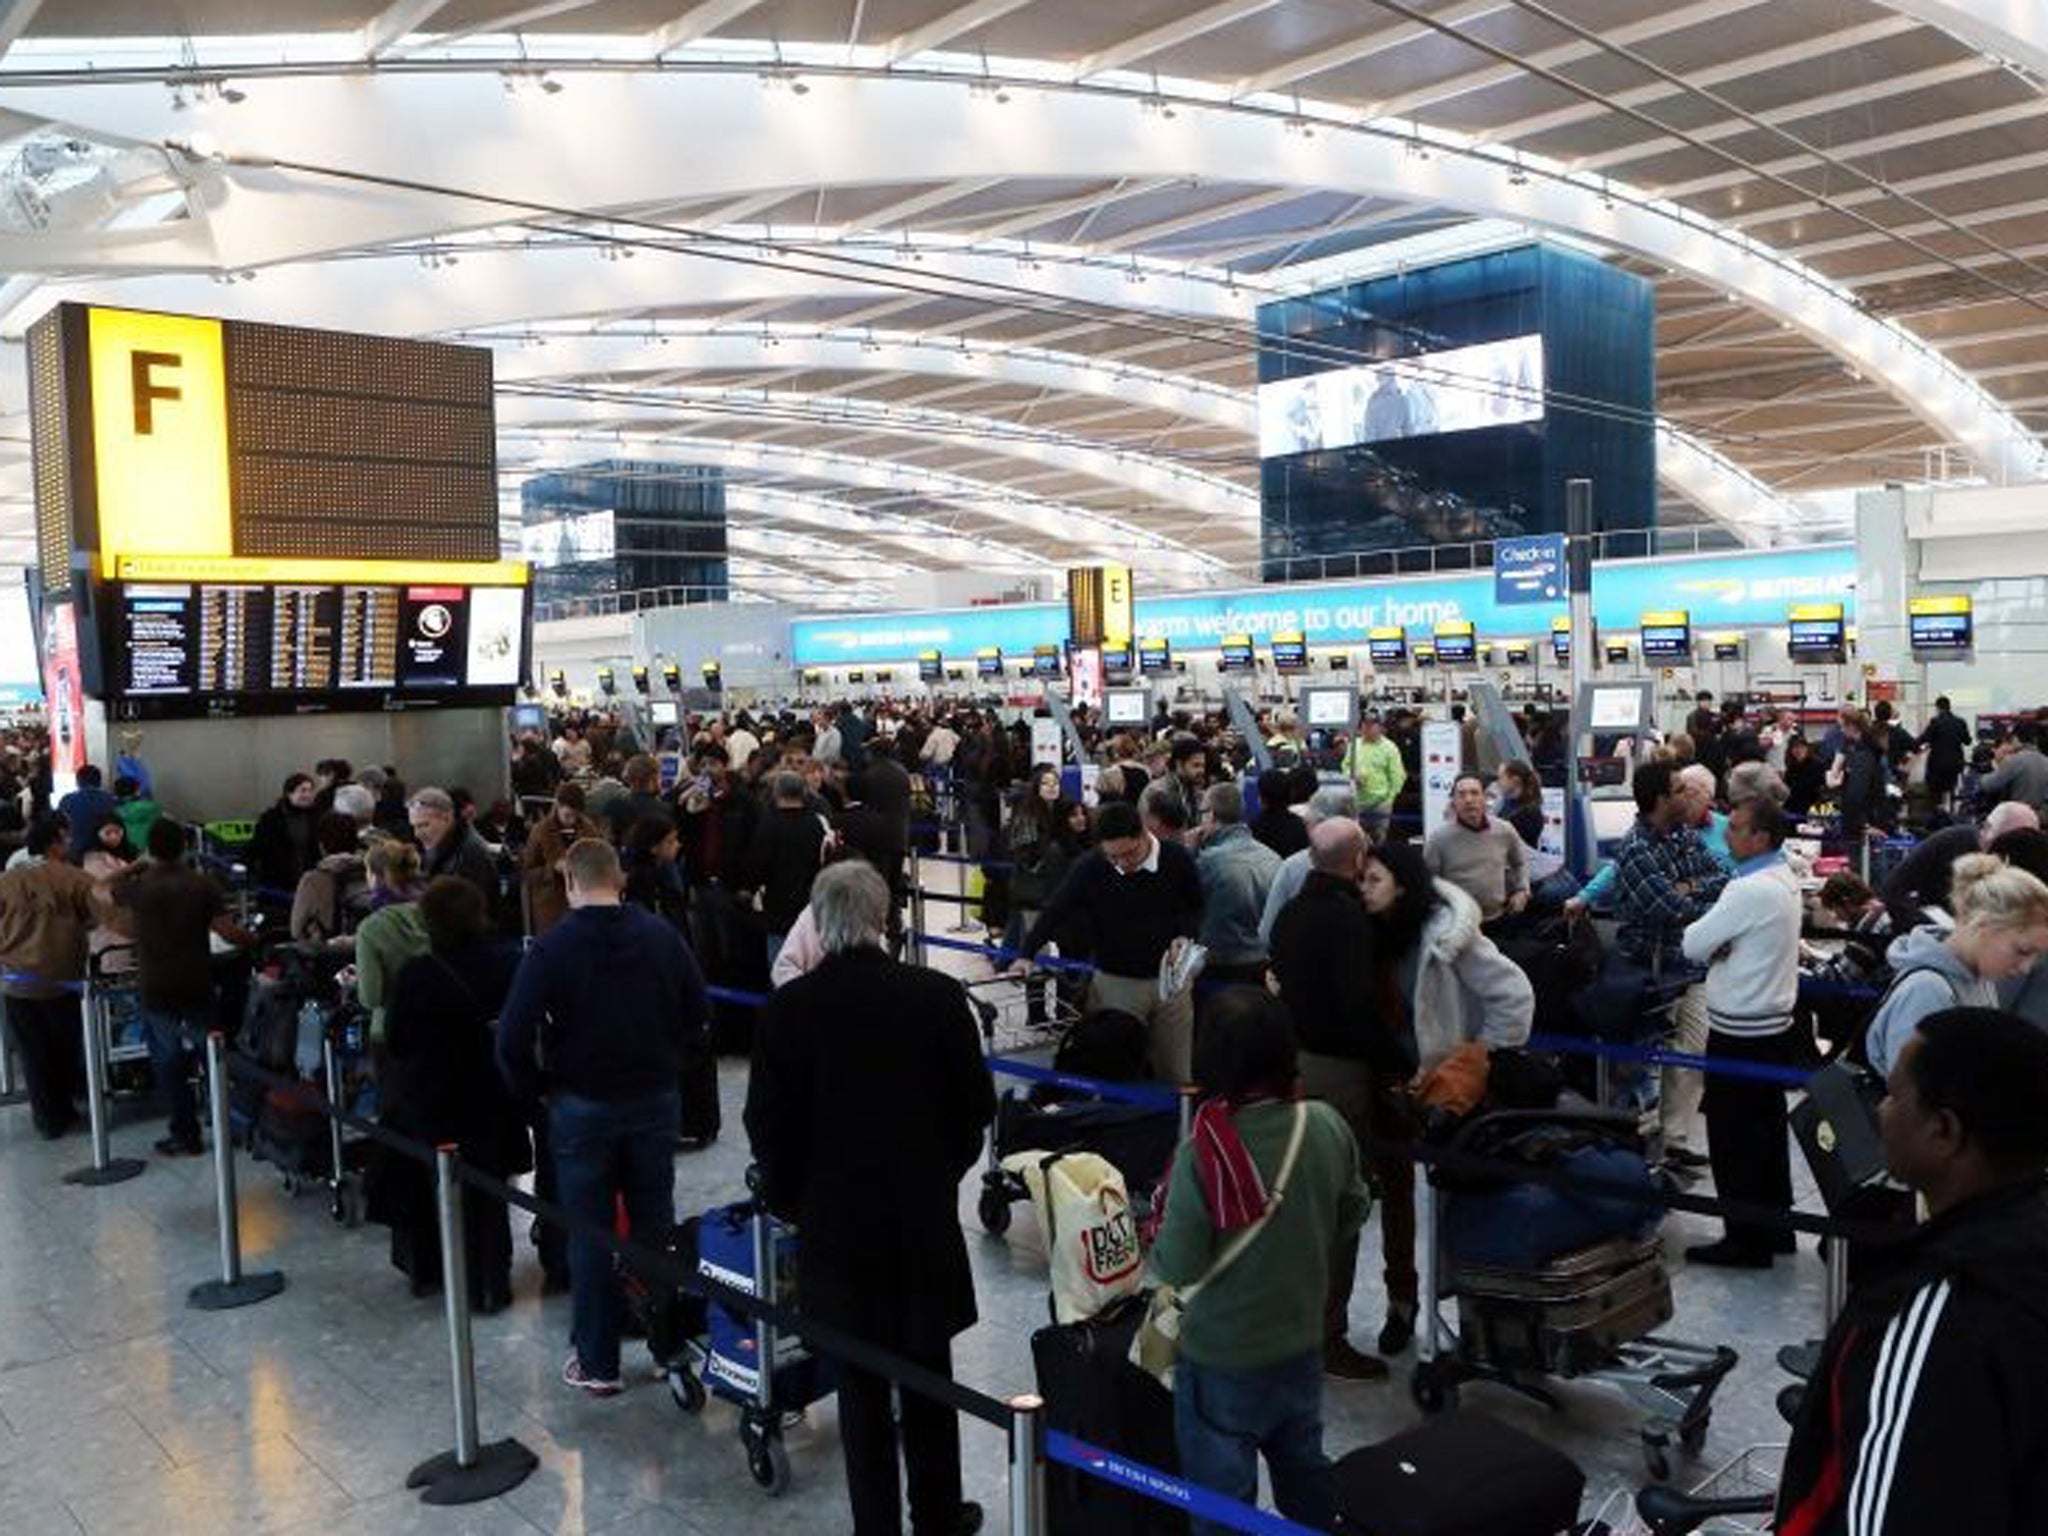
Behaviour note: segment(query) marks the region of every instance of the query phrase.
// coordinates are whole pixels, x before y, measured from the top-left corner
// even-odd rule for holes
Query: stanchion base
[[[423,1489],[422,1502],[431,1506],[450,1506],[482,1502],[499,1496],[524,1482],[539,1467],[539,1457],[517,1440],[511,1438],[480,1446],[475,1462],[467,1468],[458,1465],[456,1452],[447,1452],[425,1461],[411,1471],[406,1481],[407,1489]]]
[[[146,1161],[130,1158],[111,1158],[104,1167],[88,1166],[63,1175],[62,1182],[83,1187],[95,1187],[124,1182],[141,1175],[147,1168]]]
[[[265,1301],[281,1293],[286,1287],[286,1277],[280,1272],[246,1273],[235,1281],[211,1280],[194,1286],[188,1293],[188,1305],[197,1310],[208,1311],[229,1310]]]

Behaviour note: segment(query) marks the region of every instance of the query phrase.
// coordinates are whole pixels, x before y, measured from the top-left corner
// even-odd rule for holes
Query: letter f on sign
[[[131,352],[131,368],[134,428],[138,436],[153,435],[153,400],[181,400],[184,394],[178,386],[154,382],[151,371],[159,369],[176,369],[182,367],[183,359],[175,353],[138,350]]]

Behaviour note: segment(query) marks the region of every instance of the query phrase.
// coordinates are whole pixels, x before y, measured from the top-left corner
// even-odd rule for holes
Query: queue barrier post
[[[229,1120],[227,1052],[224,1034],[216,1030],[208,1034],[206,1048],[210,1114],[214,1148],[215,1189],[218,1212],[221,1278],[196,1284],[188,1293],[188,1305],[203,1311],[228,1310],[258,1303],[280,1294],[286,1288],[286,1278],[280,1271],[243,1272],[239,1243],[239,1228],[233,1140]]]
[[[459,1148],[445,1143],[435,1150],[436,1193],[443,1289],[448,1327],[456,1443],[454,1449],[417,1465],[407,1476],[406,1488],[422,1490],[422,1503],[434,1506],[466,1505],[495,1498],[524,1482],[539,1466],[538,1457],[514,1437],[483,1446],[479,1436],[474,1354],[465,1240],[464,1198],[459,1169]]]
[[[929,948],[927,942],[927,915],[926,894],[923,888],[918,867],[916,855],[913,851],[912,858],[910,905],[910,948],[912,961],[919,966],[929,966]]]
[[[141,1159],[112,1157],[110,1153],[106,1089],[107,1066],[106,1043],[88,985],[80,1009],[87,1086],[88,1120],[92,1161],[89,1166],[64,1174],[62,1182],[84,1187],[97,1187],[123,1182],[142,1175],[147,1165]]]
[[[1829,1233],[1824,1240],[1825,1282],[1824,1286],[1825,1332],[1831,1330],[1846,1308],[1850,1288],[1849,1265],[1849,1244],[1846,1238]]]
[[[0,1022],[0,1104],[15,1102],[21,1095],[16,1074],[12,1030],[4,1022]]]
[[[338,1115],[328,1115],[327,1119],[329,1134],[329,1172],[332,1194],[330,1209],[335,1220],[344,1221],[350,1214],[349,1178],[344,1165],[344,1143],[342,1122]],[[337,1044],[331,1034],[322,1040],[323,1087],[328,1103],[338,1109],[343,1103],[343,1083]]]
[[[1022,1395],[1010,1399],[1008,1486],[1011,1536],[1044,1536],[1047,1526],[1044,1401],[1035,1395]]]

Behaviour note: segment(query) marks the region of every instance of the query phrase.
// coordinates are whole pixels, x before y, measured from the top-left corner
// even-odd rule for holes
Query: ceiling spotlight
[[[1428,147],[1418,136],[1407,141],[1406,148],[1408,154],[1415,159],[1426,161],[1431,157]]]
[[[985,75],[970,84],[969,93],[971,98],[990,101],[999,105],[1008,103],[1011,98],[1001,84]]]
[[[759,71],[758,78],[764,89],[771,92],[780,90],[795,96],[808,95],[810,86],[787,67],[779,63]]]
[[[1525,186],[1529,184],[1529,177],[1525,169],[1518,163],[1509,168],[1508,183],[1513,186]]]
[[[173,111],[185,111],[189,104],[184,87],[179,84],[173,83],[169,86],[171,98],[171,106]]]
[[[247,99],[245,92],[223,80],[214,83],[214,92],[218,99],[227,104],[234,105],[240,104]]]

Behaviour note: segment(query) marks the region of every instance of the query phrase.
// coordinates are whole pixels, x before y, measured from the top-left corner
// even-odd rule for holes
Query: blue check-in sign
[[[1566,595],[1566,537],[1560,533],[1498,540],[1494,544],[1495,600],[1497,605],[1555,603]]]

